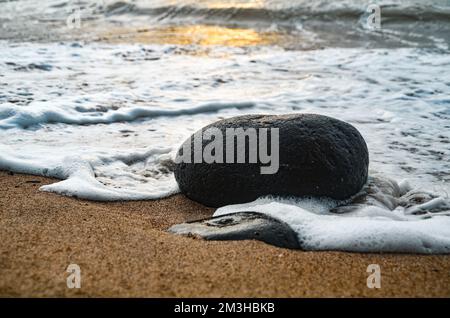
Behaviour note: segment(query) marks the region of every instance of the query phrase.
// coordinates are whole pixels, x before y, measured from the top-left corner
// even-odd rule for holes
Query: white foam
[[[61,155],[48,157],[44,154],[26,155],[13,155],[8,147],[0,145],[0,169],[24,173],[53,177],[64,180],[40,187],[42,191],[52,192],[84,199],[100,201],[137,200],[155,199],[165,197],[178,192],[179,190],[173,175],[170,171],[157,171],[159,165],[164,164],[164,160],[170,160],[172,148],[162,148],[148,149],[142,152],[133,152],[125,154],[86,156]],[[104,167],[110,174],[99,177],[95,175],[94,168],[99,166]],[[132,171],[128,169],[131,165],[135,166],[140,165],[140,171]],[[152,161],[150,170],[146,169],[146,161]],[[146,178],[144,184],[142,174],[149,174],[150,172],[154,173]],[[117,165],[126,166],[116,170]]]
[[[250,203],[237,205],[232,205],[220,208],[215,212],[213,216],[246,211],[253,211],[265,214],[289,224],[297,234],[303,248],[307,250],[336,250],[358,252],[397,252],[430,254],[435,253],[450,253],[450,217],[438,215],[425,219],[400,213],[396,211],[388,211],[379,207],[367,206],[354,213],[340,215],[324,212],[333,204],[328,201],[320,200],[315,201],[315,208],[311,210],[311,201],[293,201],[260,199]]]
[[[34,125],[52,123],[58,123],[82,125],[91,124],[107,124],[117,122],[129,122],[141,118],[151,118],[163,116],[174,117],[172,116],[191,115],[205,113],[216,112],[223,109],[233,108],[237,109],[250,108],[254,106],[253,102],[230,103],[209,103],[190,108],[180,109],[170,109],[142,107],[133,107],[123,108],[116,110],[110,110],[104,113],[86,113],[77,111],[63,106],[59,107],[47,102],[43,103],[35,103],[32,108],[26,108],[10,104],[0,105],[0,129],[6,129],[19,127],[24,128]]]

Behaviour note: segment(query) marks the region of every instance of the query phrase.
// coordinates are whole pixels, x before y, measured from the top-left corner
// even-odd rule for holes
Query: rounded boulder
[[[203,128],[186,140],[177,153],[174,173],[181,192],[191,199],[207,206],[215,207],[252,201],[262,196],[270,195],[286,197],[292,196],[299,197],[312,196],[336,199],[346,199],[357,193],[367,181],[369,158],[367,146],[362,136],[355,127],[338,119],[316,114],[290,114],[288,115],[248,115],[235,117],[218,121]]]

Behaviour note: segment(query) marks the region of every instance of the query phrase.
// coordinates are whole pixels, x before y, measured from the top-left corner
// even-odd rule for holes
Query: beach
[[[450,53],[450,8],[447,0],[381,0],[373,4],[363,0],[320,1],[298,0],[188,0],[16,1],[0,1],[0,297],[450,297]],[[176,160],[190,136],[210,125],[248,115],[261,115],[278,119],[262,129],[276,128],[270,135],[270,160],[276,171],[271,179],[246,164],[254,161],[246,144],[230,148],[244,159],[221,166],[222,160],[189,163]],[[176,224],[178,229],[201,229],[235,238],[289,235],[295,245],[280,245],[283,239],[261,241],[247,240],[223,241],[203,240],[201,232],[167,231]],[[242,121],[236,129],[242,138],[260,122]],[[81,288],[71,287],[72,278],[80,270]],[[380,289],[371,286],[373,276],[380,278]],[[258,160],[267,157],[258,141]],[[213,154],[228,154],[220,145]],[[276,246],[296,246],[296,250]],[[206,220],[188,225],[184,222]]]
[[[40,191],[38,187],[56,181],[49,178],[0,171],[0,178],[0,234],[0,296],[7,297],[241,297],[450,297],[450,255],[373,254],[337,252],[311,252],[279,248],[256,241],[204,241],[200,239],[176,236],[165,231],[170,225],[211,216],[214,210],[200,205],[179,194],[160,200],[103,203],[83,200]],[[66,284],[68,264],[78,264],[81,270],[81,289],[69,289]],[[368,288],[366,282],[368,275],[366,269],[369,264],[379,264],[381,271],[381,289]]]

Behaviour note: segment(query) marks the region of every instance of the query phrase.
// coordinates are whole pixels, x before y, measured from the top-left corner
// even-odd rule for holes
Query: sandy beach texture
[[[178,195],[163,200],[109,203],[91,202],[38,191],[39,186],[55,181],[49,178],[0,172],[0,296],[50,296],[77,297],[81,296],[208,297],[293,297],[366,296],[370,297],[389,296],[429,296],[450,297],[450,255],[361,254],[340,252],[309,252],[281,249],[257,241],[223,242],[209,242],[198,239],[177,236],[164,232],[169,226],[181,222],[210,216],[213,211]],[[73,262],[81,267],[81,289],[68,289],[66,283],[66,268]],[[370,289],[366,287],[367,266],[374,263],[381,266],[381,289]]]

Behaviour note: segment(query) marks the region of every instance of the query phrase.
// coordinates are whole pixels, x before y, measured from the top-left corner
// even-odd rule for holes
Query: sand
[[[278,248],[256,241],[215,242],[169,234],[164,231],[173,224],[211,216],[213,210],[193,202],[181,195],[154,201],[102,203],[80,200],[38,190],[40,186],[55,181],[49,178],[0,172],[0,296],[63,297],[91,296],[96,297],[296,297],[344,297],[363,296],[450,297],[450,255],[363,254],[339,252],[308,252]],[[81,289],[68,289],[66,283],[66,267],[72,263],[79,264],[81,271]],[[366,284],[367,276],[366,269],[369,264],[379,264],[381,268],[381,289],[369,289]]]

